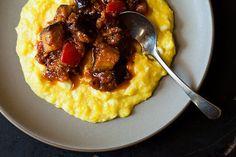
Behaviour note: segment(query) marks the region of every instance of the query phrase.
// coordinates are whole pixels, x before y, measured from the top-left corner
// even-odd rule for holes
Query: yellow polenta
[[[16,28],[18,36],[16,49],[20,60],[24,75],[26,81],[34,92],[40,97],[60,108],[72,115],[83,120],[90,122],[102,122],[113,119],[117,117],[126,117],[130,115],[134,106],[150,97],[155,89],[159,81],[166,73],[156,61],[152,61],[150,60],[140,52],[136,53],[134,60],[134,72],[135,74],[126,88],[121,88],[112,92],[102,92],[91,87],[85,80],[80,82],[77,88],[71,91],[72,81],[52,83],[43,78],[42,73],[45,67],[37,63],[35,56],[37,52],[36,43],[39,39],[39,35],[42,30],[53,17],[56,13],[56,9],[62,4],[70,4],[71,0],[29,0],[22,10],[20,22],[17,28]],[[175,53],[175,47],[172,33],[173,31],[173,12],[169,7],[165,0],[147,0],[150,10],[148,17],[156,27],[159,35],[158,38],[158,48],[166,61],[169,65]]]

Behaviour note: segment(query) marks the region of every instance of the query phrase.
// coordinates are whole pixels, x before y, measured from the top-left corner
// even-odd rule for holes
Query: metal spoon
[[[150,55],[154,57],[167,72],[180,86],[190,98],[193,103],[197,106],[204,115],[210,119],[215,119],[219,118],[221,114],[221,110],[217,107],[196,93],[177,76],[167,65],[162,59],[156,47],[157,35],[154,27],[148,19],[144,16],[143,15],[136,12],[130,11],[125,11],[119,15],[120,20],[123,25],[129,32],[131,36],[139,42],[142,47],[143,51],[147,53],[147,55]]]

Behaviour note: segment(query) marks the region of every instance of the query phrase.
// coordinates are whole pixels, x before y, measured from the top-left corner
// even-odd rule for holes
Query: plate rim
[[[26,128],[19,123],[2,108],[1,103],[0,106],[0,113],[14,126],[18,129],[32,138],[37,140],[43,143],[57,148],[71,151],[82,152],[104,152],[122,149],[123,148],[129,147],[142,142],[150,138],[159,133],[166,128],[178,118],[186,109],[189,105],[191,101],[189,100],[180,112],[170,121],[157,130],[153,133],[138,140],[130,143],[118,146],[106,148],[96,149],[92,148],[92,149],[87,148],[70,147],[54,142],[36,134],[30,130]],[[196,88],[195,90],[198,91],[202,85],[205,79],[209,69],[212,58],[213,53],[214,41],[215,43],[214,36],[215,38],[214,18],[213,9],[210,0],[208,0],[207,3],[210,13],[210,21],[211,25],[209,27],[211,31],[210,33],[211,35],[210,39],[211,39],[209,47],[210,48],[209,57],[203,75],[199,84]]]

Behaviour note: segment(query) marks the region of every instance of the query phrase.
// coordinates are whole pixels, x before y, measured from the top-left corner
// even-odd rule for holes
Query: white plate
[[[160,85],[152,98],[138,105],[130,117],[123,119],[119,118],[115,120],[100,124],[91,124],[75,118],[47,103],[39,98],[30,90],[29,86],[25,83],[20,65],[15,51],[16,39],[16,33],[14,29],[17,25],[19,21],[19,13],[26,0],[0,1],[0,17],[1,21],[0,30],[1,34],[0,41],[0,95],[1,113],[10,121],[20,129],[31,136],[39,140],[54,146],[66,149],[80,151],[103,151],[116,149],[128,146],[141,141],[157,133],[168,125],[184,110],[190,100],[179,87],[172,81],[170,77],[166,77],[161,81]],[[211,7],[208,0],[169,0],[169,3],[175,12],[176,24],[176,30],[175,34],[178,45],[178,53],[173,64],[176,73],[192,87],[197,90],[203,79],[207,69],[211,55],[213,31]]]

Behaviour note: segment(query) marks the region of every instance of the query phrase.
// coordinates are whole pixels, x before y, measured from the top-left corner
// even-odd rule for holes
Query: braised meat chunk
[[[104,34],[102,34],[104,38],[109,45],[117,46],[122,39],[123,37],[124,39],[123,34],[123,30],[119,27],[112,27],[107,29],[102,33]]]
[[[68,69],[69,70],[66,66],[63,66],[60,62],[59,58],[60,56],[60,52],[56,51],[55,52],[51,52],[48,56],[47,58],[46,56],[46,63],[45,63],[47,67],[46,71],[44,72],[44,76],[51,81],[65,81],[69,79]]]
[[[95,40],[97,34],[95,22],[91,19],[94,17],[88,16],[85,16],[81,17],[72,17],[77,19],[74,20],[74,22],[68,28],[76,42],[91,43]],[[71,18],[70,20],[72,20]]]
[[[110,91],[114,90],[117,86],[118,85],[116,79],[115,80],[115,75],[114,71],[105,71],[103,72],[94,72],[92,77],[92,81],[90,82],[91,86],[95,88],[96,89],[103,91]]]
[[[103,91],[112,91],[119,87],[120,84],[131,79],[132,75],[128,68],[127,64],[132,63],[133,47],[134,42],[121,25],[118,17],[120,13],[127,10],[131,10],[146,14],[148,10],[147,4],[145,0],[74,0],[74,3],[70,5],[60,5],[53,20],[48,22],[48,26],[41,31],[40,39],[37,43],[38,54],[34,57],[39,63],[44,65],[47,69],[43,72],[43,76],[50,81],[64,81],[71,80],[72,82],[77,78],[85,77],[93,88]]]

